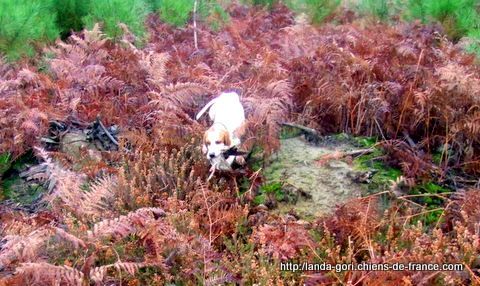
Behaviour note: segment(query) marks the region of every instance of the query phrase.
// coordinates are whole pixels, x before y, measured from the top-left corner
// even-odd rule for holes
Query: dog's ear
[[[202,143],[202,153],[205,154],[206,154],[208,150],[207,151],[206,141],[207,137],[207,133],[205,132],[203,136]]]
[[[222,130],[220,134],[221,140],[224,144],[224,145],[229,146],[231,146],[231,140],[229,132],[225,130]]]

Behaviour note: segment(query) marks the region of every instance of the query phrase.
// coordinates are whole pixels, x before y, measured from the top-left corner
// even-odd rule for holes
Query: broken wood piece
[[[294,128],[301,130],[307,141],[316,145],[320,144],[321,138],[321,137],[320,133],[316,130],[308,127],[293,123],[283,122],[279,124],[286,126]]]
[[[282,121],[281,125],[287,126],[299,129],[304,131],[310,134],[317,135],[315,136],[320,136],[319,132],[317,130],[301,125],[293,123],[283,122]]]
[[[346,152],[342,152],[343,157],[350,156],[359,156],[369,154],[371,153],[376,149],[372,148],[368,148],[366,149],[360,149]]]
[[[402,131],[402,132],[404,136],[411,148],[416,148],[416,144],[415,143],[409,135],[407,131],[405,130]]]
[[[110,139],[112,143],[118,147],[119,145],[118,141],[114,138],[103,124],[99,118],[97,118],[97,121],[99,125],[105,133],[109,139]]]
[[[371,153],[376,149],[373,148],[370,148],[366,149],[361,149],[349,151],[336,151],[332,153],[328,153],[315,160],[318,166],[322,166],[332,160],[337,160],[350,156],[359,156]]]

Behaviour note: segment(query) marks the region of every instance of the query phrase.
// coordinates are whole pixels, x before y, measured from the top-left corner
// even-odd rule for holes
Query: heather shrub
[[[32,2],[24,0],[15,1],[11,0],[0,1],[0,52],[6,55],[8,59],[13,60],[26,55],[32,55],[34,52],[34,42],[39,42],[52,40],[56,38],[58,34],[58,29],[55,23],[55,13],[53,7],[54,4],[52,0],[41,0]]]

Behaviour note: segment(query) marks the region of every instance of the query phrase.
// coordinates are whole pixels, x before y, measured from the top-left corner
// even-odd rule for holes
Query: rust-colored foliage
[[[323,221],[317,222],[326,230],[336,234],[336,243],[340,245],[346,245],[349,243],[357,243],[359,246],[373,237],[375,234],[379,225],[380,216],[378,212],[378,201],[374,198],[364,198],[352,200],[341,206],[339,206],[334,215]],[[368,245],[362,245],[367,249],[368,249]]]
[[[248,212],[248,208],[241,206],[236,198],[232,196],[229,197],[225,195],[225,192],[229,193],[229,190],[216,191],[212,191],[199,181],[197,181],[196,188],[192,195],[192,204],[191,206],[192,210],[196,210],[195,215],[196,223],[200,229],[208,239],[210,244],[212,244],[220,238],[231,236],[236,230],[237,225]]]
[[[303,254],[304,258],[313,257],[315,253],[316,244],[309,233],[308,229],[303,225],[293,221],[287,221],[277,220],[267,224],[260,225],[254,229],[252,236],[253,240],[259,244],[264,252],[273,257],[285,261],[299,257]],[[304,253],[310,253],[307,255]]]
[[[119,44],[106,39],[98,28],[73,35],[65,42],[59,41],[47,50],[39,69],[25,62],[14,67],[0,61],[0,153],[9,152],[16,158],[28,150],[42,145],[41,138],[51,132],[52,120],[70,126],[84,126],[100,117],[105,126],[115,124],[120,127],[118,151],[101,151],[90,161],[60,152],[34,148],[43,163],[31,179],[46,183],[48,210],[33,215],[4,205],[0,210],[0,285],[88,284],[161,285],[172,283],[215,285],[224,283],[277,285],[284,280],[291,284],[305,284],[420,285],[477,283],[479,240],[478,190],[459,192],[446,202],[441,222],[426,233],[422,225],[411,222],[428,211],[404,198],[393,199],[384,213],[379,210],[380,195],[362,198],[338,207],[334,214],[318,219],[314,226],[291,215],[279,217],[250,204],[253,191],[261,180],[261,172],[236,174],[223,173],[206,183],[208,165],[200,150],[201,135],[209,122],[193,120],[195,113],[209,100],[222,91],[237,90],[246,109],[247,128],[242,148],[248,151],[258,145],[266,157],[279,147],[279,130],[281,121],[293,121],[316,128],[323,133],[340,132],[379,137],[389,164],[401,167],[407,181],[444,177],[453,169],[461,174],[478,175],[480,168],[479,121],[480,75],[472,57],[461,52],[432,28],[414,24],[402,24],[392,27],[378,24],[367,27],[352,23],[317,28],[295,19],[284,5],[269,11],[234,4],[229,7],[232,22],[218,33],[200,25],[198,51],[194,48],[191,29],[173,29],[152,15],[146,20],[151,36],[144,48],[136,48],[125,38]],[[296,274],[280,272],[278,262],[288,260],[304,260],[337,263],[409,262],[464,263],[465,271],[427,273],[410,271],[388,272],[349,271]],[[240,176],[253,187],[240,195]],[[88,150],[81,149],[79,157],[88,157]],[[440,162],[433,163],[433,155],[440,156]],[[145,266],[151,270],[137,274]]]
[[[290,81],[294,87],[295,103],[302,115],[304,122],[328,132],[347,132],[360,135],[377,136],[384,139],[402,139],[407,133],[423,152],[429,154],[446,145],[441,167],[462,167],[464,171],[473,172],[480,152],[477,148],[479,139],[476,105],[478,101],[477,87],[480,83],[478,67],[472,64],[474,58],[461,53],[450,43],[432,29],[412,24],[400,24],[395,27],[373,26],[361,29],[352,25],[328,27],[319,30],[299,24],[283,31],[290,40],[283,50],[283,57],[291,60],[284,64],[290,72]],[[408,176],[422,175],[432,170],[429,161],[421,163],[422,159],[410,159],[397,152],[391,155],[403,165]]]

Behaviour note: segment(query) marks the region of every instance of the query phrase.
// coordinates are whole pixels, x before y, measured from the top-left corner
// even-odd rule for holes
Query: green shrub
[[[405,20],[411,20],[418,19],[422,21],[422,23],[426,23],[427,21],[427,9],[425,3],[424,5],[424,0],[407,0],[406,6],[407,10],[403,12]]]
[[[62,39],[66,38],[70,35],[71,31],[81,31],[84,27],[84,23],[82,18],[86,16],[88,12],[88,10],[91,0],[53,0],[55,7],[57,15],[56,22],[60,30],[61,35]]]
[[[452,40],[457,40],[471,32],[480,28],[480,17],[476,6],[479,1],[473,0],[408,0],[407,4],[407,8],[405,12],[405,18],[409,20],[420,19],[423,23],[434,22],[439,22],[443,26],[446,33]]]
[[[294,11],[298,12],[302,12],[308,15],[313,23],[321,23],[325,21],[329,16],[333,14],[340,4],[342,0],[290,0],[285,2],[288,7]]]
[[[158,12],[161,19],[167,23],[179,27],[183,26],[191,19],[194,6],[194,0],[148,0],[152,10]],[[212,29],[216,30],[223,24],[227,22],[229,18],[228,15],[218,1],[212,0],[199,0],[197,3],[197,19],[200,21],[205,21]]]
[[[335,10],[337,9],[341,2],[341,0],[306,0],[307,6],[313,11],[312,20],[315,23],[320,23],[324,21],[328,16],[332,15]]]
[[[217,30],[229,21],[229,15],[219,3],[220,1],[210,0],[208,1],[199,1],[200,4],[198,12],[201,20],[202,18],[213,30]]]
[[[190,18],[191,13],[193,10],[194,4],[194,0],[150,0],[154,9],[158,12],[161,19],[167,23],[176,26],[182,26],[186,24]]]
[[[34,1],[22,0],[2,0],[0,3],[0,52],[5,54],[9,60],[14,60],[26,55],[30,56],[34,54],[33,42],[42,42],[55,39],[58,35],[58,29],[55,23],[56,16],[54,12],[54,8],[52,0],[38,0]]]
[[[103,32],[113,39],[118,39],[123,33],[122,29],[118,26],[119,23],[123,23],[127,25],[131,32],[141,39],[145,34],[145,30],[144,21],[149,11],[147,3],[142,0],[95,0],[90,3],[89,8],[89,12],[87,16],[83,17],[86,27],[90,30],[97,22],[101,23]]]
[[[285,194],[283,190],[282,189],[282,183],[278,182],[273,182],[271,183],[262,185],[260,188],[259,193],[254,199],[254,203],[258,205],[261,204],[265,204],[269,196],[273,197],[277,201],[281,201],[285,198]]]
[[[468,43],[465,49],[466,49],[467,52],[473,53],[478,57],[476,58],[480,59],[480,29],[474,29],[476,30],[472,30],[467,34],[468,38]]]
[[[379,19],[383,21],[388,20],[391,14],[391,10],[393,6],[392,3],[387,3],[387,0],[360,0],[358,3],[358,8],[359,10],[362,14],[372,16]]]
[[[423,24],[437,22],[442,25],[447,36],[454,41],[458,40],[462,37],[480,29],[480,17],[478,9],[478,0],[360,0],[356,8],[364,15],[369,15],[384,21],[389,19],[396,14],[401,14],[405,20],[420,20]]]
[[[279,2],[278,0],[245,0],[241,2],[243,2],[246,4],[254,5],[259,6],[264,6],[270,8],[272,8],[275,4]]]

